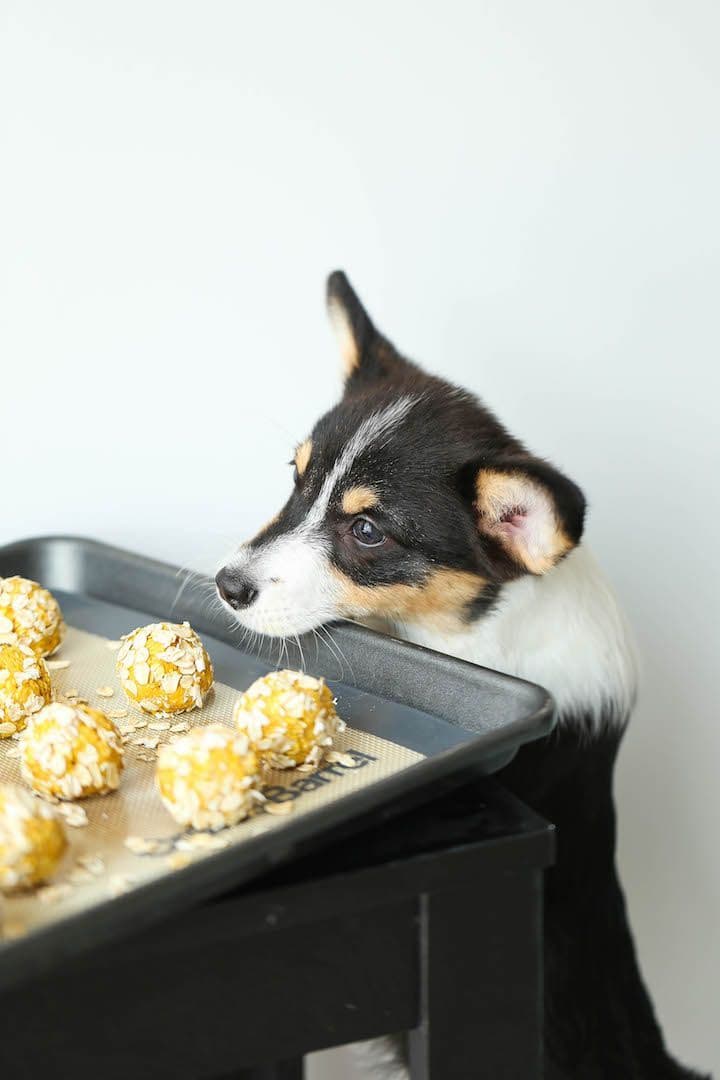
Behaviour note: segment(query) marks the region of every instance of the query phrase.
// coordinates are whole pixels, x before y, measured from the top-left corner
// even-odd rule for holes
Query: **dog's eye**
[[[371,521],[367,518],[361,517],[354,521],[351,530],[356,540],[362,545],[368,547],[374,547],[378,546],[384,542],[386,538],[384,533]]]

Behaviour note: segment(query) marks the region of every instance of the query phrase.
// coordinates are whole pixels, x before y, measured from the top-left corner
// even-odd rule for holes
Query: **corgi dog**
[[[414,642],[542,685],[554,695],[559,722],[551,735],[522,748],[498,776],[501,782],[558,828],[558,857],[545,882],[545,1080],[688,1080],[699,1075],[674,1062],[667,1050],[638,966],[615,861],[614,764],[637,691],[632,642],[614,595],[582,540],[586,503],[580,488],[555,466],[531,452],[472,394],[420,369],[398,351],[375,327],[343,272],[334,272],[327,282],[328,311],[338,338],[344,371],[343,396],[295,449],[293,493],[275,518],[238,550],[216,575],[217,592],[241,626],[272,637],[298,635],[341,617],[359,620]],[[368,1068],[376,1076],[406,1077],[404,1063],[386,1047],[367,1051]]]

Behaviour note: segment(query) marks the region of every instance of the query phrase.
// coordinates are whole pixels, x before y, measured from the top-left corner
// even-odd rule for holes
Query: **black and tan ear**
[[[327,304],[330,321],[339,344],[345,379],[378,378],[386,377],[409,365],[397,352],[390,342],[376,329],[363,305],[343,271],[332,272],[327,281]]]
[[[549,464],[534,458],[517,458],[482,464],[477,468],[474,485],[474,505],[479,531],[496,544],[509,562],[519,573],[544,574],[578,544],[582,535],[586,503],[581,490],[569,479]]]

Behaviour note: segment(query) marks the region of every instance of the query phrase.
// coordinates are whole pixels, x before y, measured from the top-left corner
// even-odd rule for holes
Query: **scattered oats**
[[[124,842],[126,847],[135,854],[140,855],[158,854],[167,852],[168,842],[161,840],[136,836],[127,836]]]
[[[109,879],[108,886],[108,891],[112,897],[117,897],[129,891],[135,884],[135,879],[127,875],[118,874],[113,876]]]
[[[151,750],[157,749],[160,739],[159,735],[150,735],[133,739],[134,744],[145,748]]]
[[[190,854],[179,851],[177,851],[170,854],[166,860],[166,865],[171,869],[176,870],[181,869],[191,864],[193,860]]]
[[[279,802],[281,803],[266,802],[264,808],[266,813],[277,816],[285,816],[291,814],[294,810],[294,801],[289,801]]]
[[[21,920],[7,920],[2,924],[1,935],[5,940],[13,940],[21,937],[28,931],[26,926]]]
[[[16,730],[16,725],[13,723],[8,721],[6,722],[0,723],[0,737],[4,737],[15,734]]]
[[[170,729],[170,723],[166,720],[158,720],[156,721],[152,721],[147,725],[150,729],[158,731],[165,731]]]
[[[176,847],[179,851],[206,850],[219,850],[228,847],[231,842],[230,837],[209,833],[200,832],[187,835],[177,840]]]
[[[332,750],[327,753],[327,761],[330,763],[336,763],[349,768],[355,767],[357,763],[351,754]]]
[[[189,728],[188,722],[179,722],[170,726],[170,731],[175,733],[180,732],[187,732]]]
[[[110,698],[114,696],[114,691],[113,687],[106,685],[96,688],[96,694],[101,697],[106,698]]]
[[[71,662],[68,660],[54,660],[46,660],[46,664],[49,670],[61,670],[66,669],[70,666]]]
[[[150,753],[144,752],[139,752],[136,754],[136,758],[141,761],[151,763],[155,761],[156,759],[154,755]]]
[[[57,802],[57,810],[61,815],[68,826],[75,827],[83,827],[88,825],[88,820],[87,813],[83,807],[75,803],[70,802],[66,803]]]
[[[115,708],[106,710],[106,714],[108,718],[115,719],[122,719],[128,717],[128,710],[120,708]]]
[[[57,903],[66,898],[73,892],[73,886],[67,882],[63,882],[46,886],[38,889],[35,895],[40,902],[46,904],[52,904]]]
[[[78,856],[76,861],[78,865],[90,872],[95,877],[100,876],[104,873],[106,868],[104,860],[99,854],[88,853]]]
[[[79,694],[78,690],[74,688],[70,688],[63,691],[63,696],[66,698],[77,698]]]
[[[303,763],[303,764],[296,766],[296,772],[307,773],[316,771],[317,765],[310,763]]]

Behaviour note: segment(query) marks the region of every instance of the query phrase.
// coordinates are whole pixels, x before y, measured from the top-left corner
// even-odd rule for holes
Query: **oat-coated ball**
[[[114,724],[102,711],[87,705],[51,703],[32,718],[21,738],[20,762],[23,777],[38,794],[69,800],[99,794],[105,794],[118,788],[123,764],[123,750],[120,736]]]
[[[335,736],[345,728],[344,722],[338,718],[332,693],[323,680],[296,671],[282,670],[257,679],[237,701],[233,711],[233,718],[239,729],[248,735],[252,747],[264,766],[277,769],[292,768],[305,764],[317,765],[332,746]]]
[[[50,675],[43,659],[35,655],[27,645],[17,643],[0,644],[0,738],[7,738],[24,729],[29,718],[50,702],[52,696]]]
[[[157,782],[163,802],[171,814],[180,824],[198,829],[217,829],[234,824],[245,818],[259,799],[258,787],[259,773],[257,759],[250,749],[247,737],[229,727],[215,724],[196,728],[161,747],[158,755]]]
[[[0,578],[0,636],[13,634],[39,657],[48,656],[59,647],[65,632],[65,625],[59,605],[51,593],[33,581],[16,576],[8,578]]]
[[[52,875],[58,865],[67,845],[64,829],[51,807],[17,787],[9,785],[0,785],[0,889],[8,891],[38,884]]]
[[[188,623],[178,624],[163,622],[142,627],[125,636],[117,657],[116,669],[126,695],[144,711],[158,715],[181,713],[202,706],[204,698],[213,685],[213,671],[210,659],[199,637]]]

